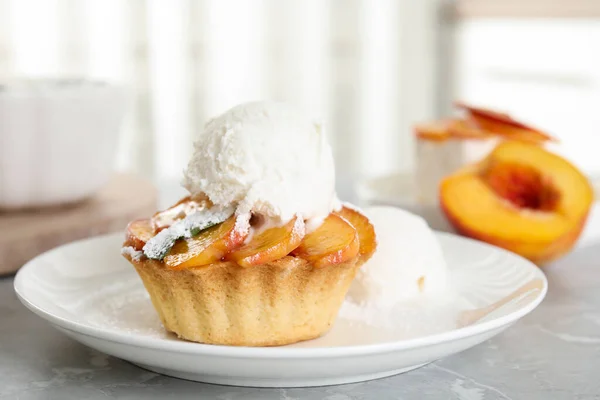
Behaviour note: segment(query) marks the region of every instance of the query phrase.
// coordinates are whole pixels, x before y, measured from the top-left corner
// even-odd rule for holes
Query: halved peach
[[[373,254],[377,246],[376,234],[373,226],[370,222],[368,218],[357,210],[346,206],[344,206],[341,210],[335,213],[342,217],[347,221],[355,228],[359,238],[359,253],[361,257],[366,260]]]
[[[507,141],[500,144],[480,163],[465,168],[443,180],[440,185],[440,204],[447,217],[457,230],[465,235],[503,247],[538,263],[548,262],[567,252],[575,243],[584,225],[594,197],[590,183],[579,170],[563,158],[536,145],[522,142]]]
[[[343,263],[358,255],[360,243],[358,235],[354,227],[343,218],[332,212],[317,229],[310,233],[306,234],[300,245],[294,250],[293,254],[311,262],[318,267]]]
[[[148,219],[144,219],[142,220],[136,220],[129,223],[126,229],[126,238],[123,246],[131,246],[136,250],[141,251],[148,240],[149,240],[154,236],[154,232],[151,221]]]
[[[456,106],[463,109],[467,112],[468,119],[476,126],[484,131],[503,136],[507,139],[539,144],[549,141],[555,141],[554,138],[536,128],[524,124],[514,119],[508,114],[472,106],[457,101]]]
[[[283,226],[267,229],[257,234],[251,238],[250,242],[229,254],[226,259],[234,261],[243,267],[248,267],[262,264],[279,259],[289,254],[300,245],[305,233],[304,223],[301,218],[295,218]]]
[[[169,251],[163,260],[169,269],[178,270],[202,266],[216,262],[222,259],[226,254],[242,245],[247,233],[242,234],[235,230],[236,221],[236,217],[232,216],[224,222],[206,229],[194,237],[178,240]]]

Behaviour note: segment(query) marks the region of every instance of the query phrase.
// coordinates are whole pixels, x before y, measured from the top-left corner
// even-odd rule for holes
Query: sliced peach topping
[[[123,245],[132,247],[136,250],[141,251],[148,240],[150,240],[154,235],[154,231],[150,219],[144,219],[142,220],[136,220],[129,223],[126,230],[126,237],[125,241]]]
[[[305,234],[304,223],[302,219],[296,217],[285,225],[264,230],[252,237],[251,241],[229,254],[226,258],[235,262],[243,267],[248,267],[262,264],[282,258],[290,253],[299,246]]]
[[[223,222],[204,230],[194,237],[178,240],[163,259],[168,268],[175,270],[179,270],[207,265],[221,260],[228,253],[242,245],[247,234],[238,232],[235,228],[237,217],[233,216]]]
[[[361,258],[368,258],[372,255],[376,248],[377,244],[375,231],[373,226],[370,222],[368,218],[358,211],[352,208],[344,206],[341,210],[335,213],[342,217],[354,227],[358,235],[360,244],[359,251]]]
[[[306,234],[299,247],[294,250],[293,254],[312,262],[315,266],[320,267],[342,263],[351,259],[359,253],[359,238],[357,233],[353,226],[343,218],[332,212],[315,231]]]

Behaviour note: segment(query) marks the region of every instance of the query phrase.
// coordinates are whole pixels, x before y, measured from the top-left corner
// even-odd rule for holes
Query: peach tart
[[[361,212],[350,206],[342,206],[335,194],[333,157],[321,125],[312,122],[287,105],[274,102],[253,102],[239,105],[207,123],[203,133],[194,145],[194,152],[184,173],[184,185],[191,195],[148,219],[130,222],[121,252],[135,267],[165,328],[183,339],[210,344],[241,346],[272,346],[289,344],[319,337],[330,329],[357,271],[377,248],[374,227]]]
[[[341,304],[358,269],[375,251],[376,244],[373,226],[365,216],[354,208],[344,207],[328,215],[315,231],[307,232],[304,220],[297,217],[282,226],[261,226],[260,218],[251,218],[249,229],[239,229],[243,225],[236,216],[223,210],[210,213],[211,208],[188,196],[176,205],[147,219],[129,223],[124,244],[124,255],[135,267],[145,286],[165,328],[184,339],[204,343],[243,346],[271,346],[288,344],[321,336],[331,328]],[[208,211],[196,229],[189,223],[190,216],[201,215]],[[182,236],[177,238],[168,232],[171,227]]]

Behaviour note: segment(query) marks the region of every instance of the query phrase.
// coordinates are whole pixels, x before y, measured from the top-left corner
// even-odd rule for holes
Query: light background
[[[179,179],[195,136],[199,135],[205,120],[240,102],[271,97],[292,102],[314,117],[324,119],[335,154],[339,186],[347,189],[358,178],[413,168],[411,124],[448,113],[452,99],[458,98],[511,111],[562,139],[560,150],[590,173],[600,172],[600,158],[596,155],[600,139],[600,19],[588,18],[552,18],[457,18],[452,13],[454,2],[438,0],[114,0],[0,0],[0,76],[80,76],[112,80],[127,85],[131,94],[130,110],[122,135],[116,162],[117,169],[137,172],[160,181]]]

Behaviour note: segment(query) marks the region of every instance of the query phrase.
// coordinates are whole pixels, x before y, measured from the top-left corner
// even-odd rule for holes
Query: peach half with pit
[[[501,143],[482,161],[466,167],[447,177],[440,184],[440,205],[448,219],[457,231],[467,236],[499,246],[521,255],[538,264],[549,262],[568,252],[576,242],[584,226],[594,198],[592,186],[586,177],[573,165],[563,158],[537,145],[516,141],[506,141]]]

